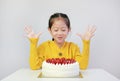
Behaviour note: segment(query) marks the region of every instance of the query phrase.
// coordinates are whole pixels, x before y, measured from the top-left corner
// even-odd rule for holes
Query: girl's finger
[[[96,31],[96,27],[94,25],[91,30],[91,33],[94,33]]]
[[[26,26],[25,29],[26,33],[28,33],[32,32],[32,30],[31,26]]]
[[[25,26],[24,30],[28,35],[29,31],[28,30]]]
[[[94,35],[93,33],[90,37],[90,40]]]
[[[93,25],[88,25],[88,32],[91,32],[92,26]]]
[[[90,30],[90,26],[88,25],[86,32],[89,32]]]
[[[43,32],[40,32],[36,35],[39,37],[42,33]]]
[[[24,29],[27,34],[29,32],[28,27],[25,27]]]

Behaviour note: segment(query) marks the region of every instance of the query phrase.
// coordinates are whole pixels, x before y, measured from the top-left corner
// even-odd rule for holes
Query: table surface
[[[120,81],[119,79],[118,79],[114,76],[106,71],[102,69],[92,69],[82,70],[81,72],[83,76],[83,78],[38,78],[38,77],[41,72],[41,70],[32,70],[28,68],[25,68],[21,69],[15,72],[3,79],[0,81]]]

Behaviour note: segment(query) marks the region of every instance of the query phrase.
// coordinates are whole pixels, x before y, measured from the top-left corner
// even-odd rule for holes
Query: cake
[[[45,77],[75,77],[79,76],[79,63],[77,62],[73,59],[58,58],[50,58],[52,59],[48,59],[43,62],[42,67],[42,76]]]

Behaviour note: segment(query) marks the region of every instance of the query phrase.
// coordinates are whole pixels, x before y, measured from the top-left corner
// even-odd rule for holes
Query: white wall
[[[48,31],[47,30],[49,16],[55,12],[62,12],[68,14],[69,17],[71,21],[72,28],[72,32],[69,36],[67,40],[72,41],[80,45],[81,49],[82,48],[82,44],[80,39],[75,35],[78,31],[83,33],[87,27],[88,24],[94,24],[97,26],[97,30],[95,34],[95,36],[91,41],[91,48],[90,57],[89,68],[100,68],[104,69],[119,78],[120,78],[120,58],[119,60],[120,54],[120,50],[119,52],[120,44],[120,35],[119,37],[120,31],[120,0],[0,0],[0,79],[1,79],[7,76],[17,70],[21,68],[29,68],[29,62],[28,64],[29,54],[29,41],[24,36],[24,26],[27,25],[31,25],[35,31],[36,32],[43,31],[41,38],[39,43],[40,43],[51,38]]]

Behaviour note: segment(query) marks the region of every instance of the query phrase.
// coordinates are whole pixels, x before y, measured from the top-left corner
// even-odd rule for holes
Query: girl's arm
[[[88,65],[89,56],[90,44],[90,40],[94,35],[95,30],[96,32],[96,27],[91,25],[90,27],[89,25],[87,31],[83,34],[77,34],[80,38],[81,36],[81,38],[83,42],[83,49],[81,53],[78,51],[79,52],[75,54],[78,54],[76,55],[76,59],[80,64],[80,68],[82,69],[86,69]],[[78,48],[77,50],[79,50]]]
[[[90,41],[87,41],[83,40],[83,49],[81,53],[80,50],[78,46],[76,48],[76,53],[75,51],[76,56],[75,59],[79,62],[80,68],[80,69],[84,69],[83,70],[87,68],[88,67],[89,57],[89,53],[90,45]]]
[[[41,32],[37,34],[34,33],[31,27],[25,27],[26,36],[30,41],[30,68],[33,69],[39,69],[41,66],[41,57],[43,56],[39,56],[39,52],[38,54],[39,51],[37,47],[37,45],[38,39],[41,34]]]
[[[34,70],[40,69],[42,64],[43,59],[43,55],[39,53],[40,50],[42,53],[43,50],[39,48],[42,48],[42,45],[41,47],[40,45],[38,49],[37,46],[38,39],[36,39],[32,38],[31,40],[30,38],[30,59],[29,60],[30,64],[30,68]]]

